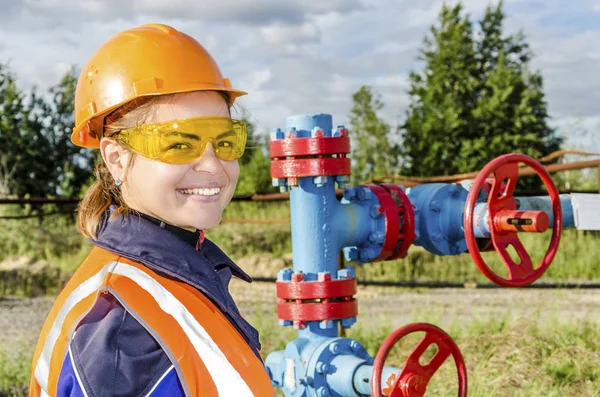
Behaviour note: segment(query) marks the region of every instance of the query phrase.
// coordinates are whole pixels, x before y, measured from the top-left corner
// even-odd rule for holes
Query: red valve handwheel
[[[422,397],[425,393],[427,384],[434,374],[450,355],[453,356],[457,369],[459,386],[458,391],[458,397],[467,397],[467,372],[463,357],[457,345],[446,332],[434,325],[425,323],[413,323],[400,328],[393,332],[384,342],[379,349],[374,361],[371,388],[372,397],[381,397],[381,377],[385,361],[391,349],[401,338],[415,332],[426,332],[425,335],[412,351],[405,362],[401,372],[389,389],[388,397]],[[424,366],[419,363],[419,359],[431,344],[437,344],[438,350],[429,362]]]
[[[496,158],[485,166],[474,181],[466,200],[464,218],[465,238],[469,252],[475,263],[482,273],[490,280],[502,286],[511,287],[519,287],[527,285],[538,279],[547,270],[555,255],[559,245],[562,228],[562,212],[559,193],[549,173],[539,162],[528,156],[520,154],[508,154]],[[550,196],[553,214],[553,230],[549,247],[544,257],[537,268],[533,268],[531,257],[524,247],[515,231],[499,231],[494,224],[501,210],[516,210],[516,202],[514,198],[514,192],[519,175],[518,163],[524,163],[531,167],[541,178]],[[494,181],[487,200],[489,218],[491,222],[489,229],[493,245],[507,268],[509,274],[508,278],[504,278],[493,272],[485,262],[480,253],[474,232],[473,218],[479,192],[484,186],[486,179],[490,173],[494,173]],[[513,246],[520,258],[520,264],[515,263],[506,249],[509,245]],[[505,186],[500,187],[504,181],[507,181]]]

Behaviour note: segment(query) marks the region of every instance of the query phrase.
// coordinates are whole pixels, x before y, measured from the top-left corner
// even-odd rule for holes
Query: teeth
[[[195,195],[210,196],[218,194],[221,190],[221,188],[216,187],[218,188],[203,188],[191,189],[179,190],[181,193],[189,195]]]

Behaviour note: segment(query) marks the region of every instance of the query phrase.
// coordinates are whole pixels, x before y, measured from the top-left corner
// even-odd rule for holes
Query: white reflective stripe
[[[82,382],[80,376],[74,363],[70,344],[69,343],[68,353],[69,351],[69,356],[73,370],[80,388],[84,396],[84,397],[88,397],[88,395]]]
[[[111,262],[95,275],[91,277],[74,289],[68,297],[58,313],[52,326],[47,335],[42,352],[36,364],[34,373],[37,381],[45,394],[48,388],[50,368],[49,368],[51,356],[55,345],[58,338],[67,315],[72,310],[75,305],[88,296],[93,293],[101,286],[105,276],[110,271],[116,266],[118,262]]]
[[[50,397],[44,389],[41,389],[41,393],[40,396],[43,397]]]
[[[158,380],[152,388],[146,395],[146,397],[149,397],[154,391],[163,379],[173,370],[174,370],[174,366],[172,364],[172,366],[168,368],[165,372]]]
[[[171,293],[153,278],[144,272],[130,265],[120,263],[111,272],[129,278],[150,294],[165,313],[170,314],[183,329],[208,370],[216,386],[220,396],[253,396],[252,392],[240,374],[231,364],[207,332],[182,303],[175,298]]]

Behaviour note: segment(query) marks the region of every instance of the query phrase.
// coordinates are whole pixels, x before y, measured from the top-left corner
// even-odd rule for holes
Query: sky
[[[363,85],[370,85],[379,93],[384,104],[381,117],[393,125],[403,121],[408,105],[408,76],[411,71],[418,72],[423,68],[417,57],[428,28],[434,24],[443,2],[438,0],[82,0],[0,0],[0,63],[8,63],[22,89],[29,89],[34,86],[44,90],[57,83],[72,66],[81,68],[97,48],[115,33],[146,23],[155,22],[168,24],[192,36],[208,49],[234,86],[250,93],[238,101],[241,109],[245,109],[261,133],[284,126],[286,117],[297,114],[328,113],[333,115],[334,125],[347,124],[353,94]],[[542,74],[552,125],[565,137],[570,148],[600,150],[600,0],[505,0],[505,33],[514,33],[522,29],[534,54],[530,67]],[[490,2],[483,0],[465,0],[461,3],[474,22],[479,21]]]

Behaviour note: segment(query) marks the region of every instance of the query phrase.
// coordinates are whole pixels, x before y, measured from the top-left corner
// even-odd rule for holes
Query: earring
[[[121,180],[117,178],[115,181],[115,185],[118,186],[119,186],[123,183],[122,182]]]

